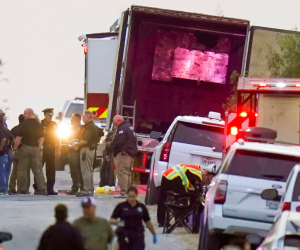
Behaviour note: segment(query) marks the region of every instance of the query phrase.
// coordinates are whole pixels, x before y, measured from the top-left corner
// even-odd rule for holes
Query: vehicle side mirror
[[[275,200],[278,196],[278,191],[275,189],[268,189],[264,190],[261,194],[261,198],[265,200]]]
[[[158,140],[161,136],[162,135],[161,132],[152,131],[150,134],[150,138],[153,139]]]
[[[7,241],[13,240],[12,239],[12,234],[11,233],[1,232],[0,233],[0,243]]]

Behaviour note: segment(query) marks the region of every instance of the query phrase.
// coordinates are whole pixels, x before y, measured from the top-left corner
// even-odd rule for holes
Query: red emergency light
[[[230,134],[236,136],[238,133],[238,128],[236,127],[231,127]]]
[[[296,84],[296,87],[300,87],[300,84]]]
[[[268,85],[265,83],[259,83],[259,85],[258,83],[259,87],[266,87]]]
[[[255,117],[258,117],[258,113],[255,113]]]
[[[88,47],[86,43],[83,43],[82,46],[84,49],[84,54],[87,54],[88,50]]]
[[[244,111],[240,113],[240,116],[243,117],[247,117],[248,113],[247,115],[247,112],[244,112]]]

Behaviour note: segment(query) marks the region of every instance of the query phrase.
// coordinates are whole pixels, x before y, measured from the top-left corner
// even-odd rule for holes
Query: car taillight
[[[222,180],[217,184],[215,197],[214,199],[214,203],[217,204],[224,204],[226,200],[227,185],[228,185],[227,181]]]
[[[291,203],[287,202],[284,201],[283,204],[282,208],[282,212],[285,211],[290,211],[291,209]]]
[[[169,158],[170,150],[171,146],[171,142],[165,142],[162,149],[160,157],[160,161],[163,161],[168,162]]]

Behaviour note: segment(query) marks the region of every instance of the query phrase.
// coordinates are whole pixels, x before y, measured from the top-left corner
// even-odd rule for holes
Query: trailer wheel
[[[160,187],[155,187],[155,186],[153,178],[150,180],[150,176],[149,175],[147,186],[147,190],[145,200],[145,204],[148,205],[153,205],[158,204],[159,193],[160,191]]]

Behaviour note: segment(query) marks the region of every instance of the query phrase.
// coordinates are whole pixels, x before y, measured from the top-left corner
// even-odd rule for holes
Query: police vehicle
[[[184,116],[177,116],[169,128],[163,139],[155,149],[151,161],[151,169],[149,181],[147,189],[147,203],[150,204],[156,203],[160,188],[163,173],[168,169],[176,165],[181,163],[185,164],[200,165],[202,169],[210,171],[216,171],[222,162],[222,150],[224,139],[224,126],[225,122],[221,119],[221,113],[209,112],[208,117]],[[212,167],[216,168],[215,170],[211,169]]]

